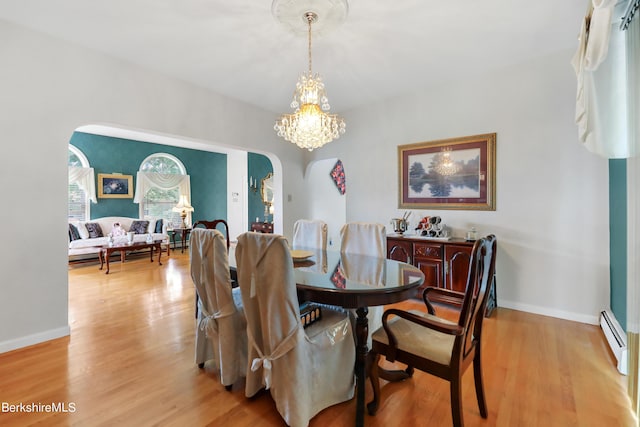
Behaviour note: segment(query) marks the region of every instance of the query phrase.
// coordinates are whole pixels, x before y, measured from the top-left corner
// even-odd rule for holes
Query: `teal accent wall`
[[[248,211],[249,225],[256,220],[256,216],[260,221],[264,221],[264,205],[261,196],[261,189],[260,182],[268,173],[273,172],[273,167],[269,159],[264,155],[253,153],[248,153],[247,160],[248,163],[247,168],[249,177],[258,178],[258,187],[256,193],[250,190],[248,194]],[[272,216],[269,216],[269,222],[273,221]]]
[[[223,154],[111,137],[75,132],[72,136],[70,142],[84,153],[97,176],[101,173],[120,173],[133,176],[134,191],[136,183],[136,174],[143,160],[154,153],[168,153],[178,158],[184,165],[190,177],[191,189],[191,203],[194,208],[192,216],[194,222],[200,219],[227,219],[227,155]],[[98,204],[91,203],[91,219],[109,216],[122,216],[135,218],[139,217],[139,205],[133,202],[133,199],[108,199],[98,198]]]
[[[625,159],[609,159],[609,199],[610,231],[610,276],[611,310],[622,327],[626,330],[627,307],[626,309],[627,296],[627,190],[626,179],[627,171]]]

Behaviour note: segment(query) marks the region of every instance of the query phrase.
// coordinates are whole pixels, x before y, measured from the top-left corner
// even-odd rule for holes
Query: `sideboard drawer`
[[[417,257],[425,258],[442,259],[443,255],[443,245],[435,243],[414,243],[414,258]]]

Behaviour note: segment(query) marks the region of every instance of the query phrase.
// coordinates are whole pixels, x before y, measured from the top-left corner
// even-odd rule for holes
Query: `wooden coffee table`
[[[109,245],[105,245],[101,247],[99,252],[100,268],[102,271],[105,259],[106,259],[106,270],[105,274],[109,274],[109,259],[111,254],[118,251],[120,252],[121,262],[125,263],[126,252],[148,248],[150,249],[150,259],[153,263],[153,253],[155,248],[158,252],[158,264],[161,265],[161,248],[162,240],[156,240],[150,243],[144,242],[135,242],[130,244],[126,243]]]

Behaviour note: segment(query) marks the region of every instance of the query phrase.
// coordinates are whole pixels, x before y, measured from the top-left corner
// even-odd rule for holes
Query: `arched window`
[[[140,204],[140,215],[144,218],[163,218],[169,226],[180,227],[182,222],[179,211],[174,213],[173,209],[178,202],[181,194],[185,194],[190,202],[190,188],[185,166],[179,159],[172,155],[165,153],[156,153],[145,158],[139,168],[137,188],[144,194],[140,196],[136,195],[136,199]],[[192,223],[190,211],[186,219],[188,224]]]
[[[69,177],[68,186],[68,220],[86,221],[90,219],[90,201],[96,202],[95,194],[94,175],[93,170],[90,166],[87,157],[76,147],[69,143],[68,156]]]

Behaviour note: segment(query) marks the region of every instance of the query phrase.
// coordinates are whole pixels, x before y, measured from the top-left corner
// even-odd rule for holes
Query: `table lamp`
[[[189,228],[186,223],[187,212],[193,212],[194,208],[190,205],[186,195],[181,195],[178,204],[174,207],[172,209],[173,212],[179,212],[183,222],[182,227],[186,229]]]

